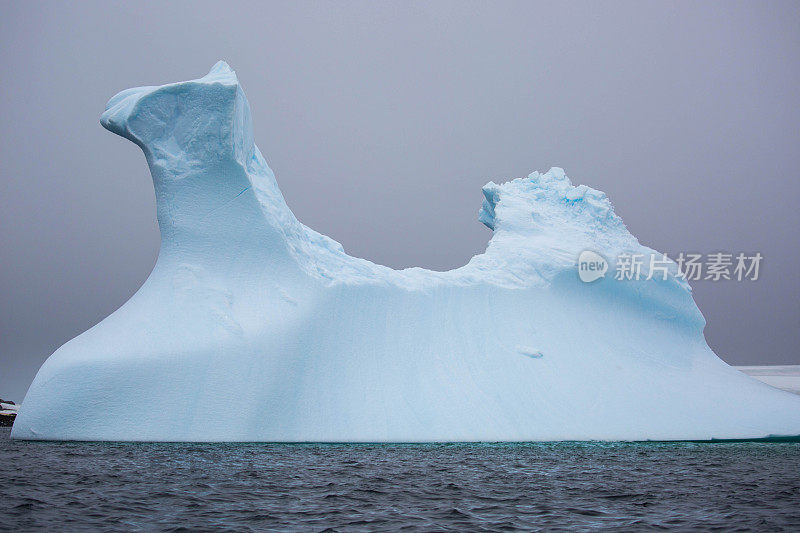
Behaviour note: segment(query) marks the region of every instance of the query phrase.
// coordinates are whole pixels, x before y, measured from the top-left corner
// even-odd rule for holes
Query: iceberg
[[[486,250],[461,267],[444,273],[417,268],[396,270],[347,255],[340,244],[300,223],[286,204],[274,176],[254,142],[249,105],[234,72],[222,61],[200,80],[124,90],[109,101],[100,123],[107,129],[136,143],[144,152],[155,186],[161,245],[155,268],[138,292],[118,310],[53,353],[41,367],[25,397],[11,434],[17,439],[192,441],[359,441],[363,442],[741,439],[800,435],[800,398],[750,378],[719,359],[704,341],[704,320],[675,264],[648,280],[616,280],[603,269],[590,283],[579,279],[576,260],[582,253],[611,262],[622,253],[656,254],[630,234],[604,193],[583,185],[574,186],[560,167],[504,183],[484,185],[479,220],[494,231]]]

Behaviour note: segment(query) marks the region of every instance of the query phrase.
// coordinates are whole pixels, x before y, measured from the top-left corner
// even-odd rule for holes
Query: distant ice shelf
[[[742,372],[764,383],[785,391],[800,395],[800,365],[766,365],[762,366],[740,366],[734,367]]]
[[[136,143],[143,150],[154,181],[162,246],[154,270],[139,291],[115,313],[58,349],[41,367],[25,398],[11,434],[17,439],[204,441],[491,441],[701,439],[800,435],[800,398],[751,378],[720,360],[703,340],[704,320],[673,263],[665,280],[617,281],[610,275],[589,283],[579,281],[575,262],[587,249],[612,261],[622,253],[654,255],[630,234],[604,193],[583,185],[574,186],[560,167],[484,188],[478,219],[494,231],[486,250],[462,267],[444,273],[415,268],[396,270],[347,255],[340,244],[300,223],[285,202],[272,172],[254,142],[249,105],[234,72],[221,61],[203,79],[126,90],[111,98],[101,118],[102,126]],[[208,399],[226,406],[226,415],[208,422]],[[71,417],[61,416],[76,404],[82,408]]]

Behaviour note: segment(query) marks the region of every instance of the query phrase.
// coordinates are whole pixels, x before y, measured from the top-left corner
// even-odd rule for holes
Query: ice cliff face
[[[666,279],[622,282],[607,277],[588,285],[579,282],[575,262],[582,251],[591,250],[611,260],[621,252],[653,254],[629,233],[604,194],[582,185],[574,187],[561,169],[484,187],[479,219],[495,232],[486,250],[459,269],[441,273],[415,268],[398,271],[346,255],[339,243],[300,224],[286,204],[271,171],[254,143],[249,105],[233,71],[221,61],[203,79],[123,91],[109,101],[100,123],[142,147],[153,177],[162,242],[157,265],[141,289],[118,311],[56,351],[41,368],[24,401],[11,435],[31,439],[315,441],[496,441],[500,440],[757,438],[772,435],[800,435],[800,398],[750,379],[719,360],[702,339],[703,319],[673,264]],[[209,423],[210,400],[227,408]],[[140,410],[145,403],[159,409]]]

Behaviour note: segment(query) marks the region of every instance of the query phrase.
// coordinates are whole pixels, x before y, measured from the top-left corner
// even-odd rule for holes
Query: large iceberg
[[[414,267],[400,271],[346,255],[339,243],[300,224],[284,201],[273,174],[254,143],[249,105],[233,71],[221,61],[203,79],[127,90],[110,99],[100,121],[105,128],[133,141],[144,151],[154,183],[162,245],[155,268],[140,290],[115,313],[57,350],[40,369],[23,402],[11,436],[24,439],[210,441],[476,441],[737,439],[800,435],[800,397],[769,387],[728,366],[711,351],[703,337],[704,320],[673,262],[665,279],[619,281],[608,275],[588,284],[579,279],[575,261],[584,250],[613,261],[621,253],[652,255],[628,231],[603,193],[585,186],[573,186],[560,168],[484,188],[480,220],[495,232],[486,250],[461,268],[441,273]]]

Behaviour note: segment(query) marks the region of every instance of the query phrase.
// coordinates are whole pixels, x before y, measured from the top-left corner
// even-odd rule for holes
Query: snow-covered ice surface
[[[704,320],[673,263],[667,280],[615,281],[611,275],[586,285],[577,278],[576,259],[587,248],[611,260],[621,252],[652,254],[628,232],[603,193],[582,185],[574,187],[560,168],[484,188],[479,220],[495,231],[486,251],[462,267],[445,273],[413,268],[398,271],[347,255],[337,242],[300,224],[286,204],[270,169],[253,142],[250,110],[233,70],[221,61],[203,79],[127,90],[110,99],[101,124],[142,147],[153,177],[162,242],[157,264],[142,288],[115,313],[57,350],[42,366],[27,394],[13,429],[14,438],[39,439],[214,441],[464,441],[704,439],[800,435],[800,398],[756,381],[724,363],[708,347],[703,336]],[[225,416],[208,417],[210,407],[226,404]]]

